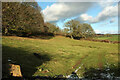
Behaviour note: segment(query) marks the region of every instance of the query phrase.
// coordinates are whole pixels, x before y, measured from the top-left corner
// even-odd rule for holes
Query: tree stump
[[[9,64],[10,67],[9,72],[10,70],[10,75],[16,77],[22,77],[21,68],[20,70],[20,65]]]

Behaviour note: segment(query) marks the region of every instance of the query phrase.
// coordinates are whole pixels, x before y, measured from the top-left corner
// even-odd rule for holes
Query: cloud
[[[118,6],[117,5],[115,6],[108,6],[105,8],[94,18],[93,17],[88,15],[89,14],[83,14],[81,15],[77,18],[76,19],[83,22],[95,23],[103,21],[108,19],[111,18],[118,16]]]
[[[88,15],[89,14],[84,13],[86,14],[82,14],[77,18],[75,19],[78,20],[82,23],[87,22],[89,22],[87,23],[91,22],[91,20],[95,19],[93,17]]]
[[[111,6],[116,2],[113,0],[105,0],[107,1],[103,0],[99,0],[99,3],[98,3],[101,7],[105,8],[106,7]]]
[[[96,34],[100,34],[103,33],[99,30],[94,30]]]
[[[97,22],[105,20],[110,18],[111,17],[116,17],[118,14],[118,6],[117,5],[115,6],[109,6],[104,9],[103,10],[103,11],[99,13],[97,17],[93,20],[93,22]]]
[[[110,23],[114,23],[115,21],[115,19],[111,19],[110,22]]]
[[[81,22],[81,23],[85,22],[92,23],[96,23],[107,20],[108,19],[112,17],[114,17],[118,16],[118,5],[112,6],[114,3],[115,2],[112,2],[114,0],[110,0],[111,2],[103,1],[101,0],[101,2],[96,3],[97,4],[103,7],[103,10],[95,17],[89,16],[91,15],[85,14],[87,13],[85,12],[96,4],[94,2],[62,2],[54,3],[53,5],[49,6],[48,6],[43,10],[41,11],[43,12],[45,21],[52,22],[57,22],[58,20],[62,20],[73,17],[80,15],[78,18],[75,18]],[[112,23],[115,21],[111,20],[110,23]]]
[[[62,3],[63,2],[59,3],[56,3],[50,6],[47,6],[46,9],[45,9],[42,11],[44,15],[45,21],[57,21],[61,19],[64,19],[76,16],[77,15],[79,15],[86,12],[89,8],[93,6],[93,3],[91,2],[68,2]]]
[[[104,32],[104,34],[118,34],[120,32],[113,30],[109,31]]]
[[[95,30],[95,33],[98,34],[116,34],[120,33],[120,31],[112,30],[105,31]]]

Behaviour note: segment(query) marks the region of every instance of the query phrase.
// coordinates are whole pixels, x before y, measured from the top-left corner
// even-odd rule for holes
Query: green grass
[[[61,74],[64,75],[68,75],[76,69],[82,64],[83,64],[82,68],[76,73],[81,74],[78,76],[83,76],[84,72],[86,72],[85,68],[99,68],[103,67],[106,63],[118,65],[118,44],[114,44],[98,42],[95,42],[83,40],[74,40],[72,39],[59,36],[57,37],[53,37],[53,38],[48,40],[42,39],[36,39],[17,37],[12,36],[8,37],[4,36],[2,38],[3,60],[3,64],[7,64],[8,63],[8,59],[11,59],[13,63],[20,64],[22,70],[22,74],[25,76],[53,76]],[[38,53],[42,58],[43,59],[38,58],[32,54],[34,53]],[[71,67],[75,66],[76,65],[75,69]],[[5,71],[3,74],[6,75]],[[48,72],[44,72],[47,71],[48,69]],[[43,69],[42,70],[42,71],[39,70]],[[101,64],[102,62],[102,66]]]
[[[120,35],[111,35],[110,37],[102,36],[94,38],[94,39],[105,40],[116,41],[120,40],[118,38]]]

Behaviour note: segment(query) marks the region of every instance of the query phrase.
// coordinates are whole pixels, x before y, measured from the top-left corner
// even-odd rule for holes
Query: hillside
[[[36,39],[20,37],[10,36],[3,36],[2,39],[2,46],[3,60],[3,64],[7,64],[9,59],[10,60],[12,61],[10,63],[20,64],[22,70],[22,74],[25,76],[50,76],[61,75],[59,74],[65,75],[65,76],[70,74],[83,64],[83,65],[81,68],[77,73],[79,77],[90,75],[91,77],[91,73],[95,73],[98,71],[89,73],[90,70],[96,71],[94,70],[99,69],[103,70],[107,67],[109,66],[111,69],[111,70],[115,69],[114,72],[116,73],[118,64],[118,44],[114,44],[98,42],[95,42],[83,40],[74,40],[72,39],[59,36],[54,37],[50,39]],[[5,75],[5,68],[3,68],[3,75]],[[38,57],[33,54],[34,53],[38,54]],[[114,74],[117,76],[119,74]],[[113,65],[112,67],[109,65]]]

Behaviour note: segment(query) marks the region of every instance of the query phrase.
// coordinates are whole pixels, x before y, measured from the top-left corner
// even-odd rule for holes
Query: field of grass
[[[118,41],[118,37],[120,37],[120,35],[111,35],[110,37],[102,36],[94,38],[95,39],[104,40],[117,41]]]
[[[118,65],[118,44],[113,44],[107,43],[97,42],[82,40],[75,40],[68,38],[67,38],[60,36],[54,37],[48,40],[44,39],[37,39],[18,37],[12,36],[6,37],[8,36],[3,36],[2,39],[2,44],[3,60],[3,64],[7,64],[8,63],[8,59],[11,60],[11,63],[19,64],[20,65],[22,70],[22,74],[25,76],[52,76],[59,75],[61,74],[65,76],[70,74],[74,71],[80,66],[81,66],[81,69],[77,71],[78,76],[82,77],[87,75],[84,73],[89,73],[90,70],[103,69],[108,65],[112,64],[115,67],[119,66]],[[39,56],[40,57],[36,57],[33,53],[37,53]],[[116,70],[116,68],[111,68],[111,70]],[[3,71],[3,75],[6,75],[5,71],[4,73]],[[3,70],[4,72],[4,67]]]

